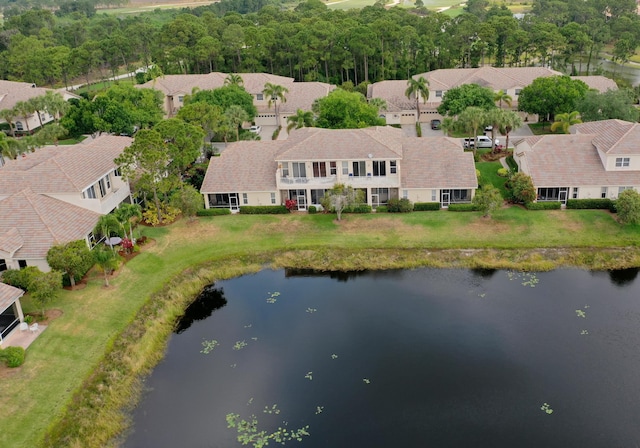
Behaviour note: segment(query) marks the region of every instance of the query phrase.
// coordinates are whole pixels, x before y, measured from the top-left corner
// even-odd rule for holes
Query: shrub
[[[632,189],[628,189],[619,194],[615,207],[617,211],[619,221],[624,224],[640,224],[640,193]]]
[[[571,199],[567,200],[566,209],[605,209],[610,210],[613,206],[613,201],[605,198],[606,199]]]
[[[561,202],[550,201],[548,202],[529,202],[525,203],[525,207],[529,210],[557,210],[561,209]]]
[[[169,224],[175,221],[180,214],[181,213],[179,209],[169,205],[163,204],[161,207],[160,214],[162,217],[162,224]],[[148,224],[154,226],[160,224],[156,208],[154,204],[149,204],[147,210],[143,214],[143,221]]]
[[[297,200],[293,199],[287,199],[285,202],[285,206],[289,212],[293,211],[298,209],[298,205]]]
[[[376,213],[387,213],[389,211],[387,206],[378,206],[376,209]]]
[[[518,173],[509,178],[510,186],[513,197],[516,201],[523,203],[533,202],[536,198],[536,190],[533,184],[531,177],[523,173]]]
[[[12,346],[0,351],[0,359],[4,361],[7,367],[13,368],[18,367],[24,363],[25,355],[25,350],[21,347],[16,347]]]
[[[471,203],[461,203],[459,204],[450,204],[448,208],[449,211],[460,212],[477,211],[477,209],[475,205]]]
[[[311,214],[315,214],[317,213],[317,209],[316,206],[312,205],[311,204],[308,208],[308,213]]]
[[[510,169],[513,173],[517,173],[518,171],[518,166],[513,157],[513,155],[510,155],[505,158],[506,162]]]
[[[503,200],[499,190],[491,185],[487,185],[478,190],[475,195],[472,202],[476,210],[480,211],[484,217],[488,217],[502,205]]]
[[[501,177],[508,177],[509,172],[510,171],[505,168],[499,168],[497,172],[497,175]]]
[[[284,206],[282,205],[277,206],[240,206],[240,214],[287,214],[291,212]]]
[[[389,199],[387,206],[389,213],[405,213],[413,211],[413,205],[411,201],[405,198],[400,199]]]
[[[373,212],[372,211],[372,207],[366,204],[358,204],[360,205],[356,205],[349,207],[346,208],[342,211],[345,213],[360,213],[364,214]]]
[[[207,209],[204,209],[200,210],[195,214],[198,216],[216,216],[229,215],[232,213],[230,209],[226,208],[211,208]]]
[[[5,283],[18,288],[28,291],[31,283],[34,278],[41,274],[41,272],[37,267],[33,266],[28,266],[28,267],[18,270],[11,269],[4,272],[2,276],[2,281]]]
[[[414,204],[414,211],[436,211],[440,210],[441,206],[439,202],[418,202]]]

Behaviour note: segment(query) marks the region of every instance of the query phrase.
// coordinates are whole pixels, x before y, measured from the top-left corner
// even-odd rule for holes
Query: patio
[[[37,338],[47,327],[47,325],[38,324],[38,331],[24,330],[20,330],[19,328],[15,328],[8,336],[3,339],[2,344],[2,348],[6,348],[10,346],[16,346],[24,348],[26,350]]]

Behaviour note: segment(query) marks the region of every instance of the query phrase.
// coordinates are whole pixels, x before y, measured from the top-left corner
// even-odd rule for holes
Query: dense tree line
[[[9,10],[0,33],[0,78],[48,85],[65,85],[73,78],[115,73],[119,67],[130,69],[139,64],[156,64],[163,73],[266,72],[293,77],[298,80],[318,80],[340,84],[347,81],[357,84],[385,79],[405,79],[414,74],[441,68],[477,66],[488,63],[497,66],[547,65],[566,72],[593,72],[596,67],[596,56],[607,45],[616,61],[627,62],[640,42],[640,26],[634,0],[534,0],[532,12],[521,19],[515,18],[505,6],[490,6],[486,0],[469,0],[464,14],[453,17],[423,9],[384,8],[381,2],[361,10],[331,11],[319,0],[308,0],[292,10],[284,10],[273,0],[224,0],[220,3],[189,10],[161,11],[134,16],[116,16],[85,11],[81,2],[54,10],[34,7],[23,11]]]

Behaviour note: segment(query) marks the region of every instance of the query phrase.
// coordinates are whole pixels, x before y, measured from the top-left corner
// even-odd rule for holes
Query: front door
[[[304,190],[300,190],[298,191],[297,200],[298,210],[303,210],[303,211],[307,209],[306,196],[306,191]]]
[[[375,208],[379,206],[379,194],[372,194],[371,197],[372,203],[372,207]]]
[[[237,194],[231,194],[229,195],[230,209],[233,211],[238,211],[239,209],[238,202],[238,198]]]
[[[565,188],[561,188],[559,192],[559,201],[564,205],[566,205],[567,199],[567,189]]]
[[[441,204],[442,208],[446,208],[449,206],[450,202],[450,192],[448,191],[443,191],[441,195]]]

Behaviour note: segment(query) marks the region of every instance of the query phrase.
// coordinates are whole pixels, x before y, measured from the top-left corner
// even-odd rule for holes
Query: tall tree
[[[114,250],[113,246],[110,241],[111,233],[120,234],[121,226],[118,220],[114,214],[108,214],[100,216],[100,217],[93,231],[93,233],[97,235],[101,235],[109,245],[112,251]]]
[[[317,115],[316,126],[324,128],[337,129],[352,129],[363,128],[373,126],[384,126],[385,120],[378,117],[378,112],[376,107],[368,104],[362,94],[355,92],[350,92],[340,89],[336,89],[327,96],[318,100],[314,106],[314,111]]]
[[[584,122],[595,121],[610,119],[618,119],[633,122],[637,122],[639,117],[639,111],[634,105],[633,93],[628,89],[621,89],[617,90],[609,90],[603,93],[592,90],[588,91],[583,99],[576,102],[576,110],[579,111],[581,118]]]
[[[109,287],[109,276],[117,266],[118,262],[116,255],[113,251],[106,248],[102,246],[98,246],[92,250],[92,255],[95,262],[103,271],[104,277],[105,287]]]
[[[421,76],[417,79],[413,77],[409,78],[405,92],[405,96],[410,100],[413,96],[416,102],[417,116],[417,122],[420,122],[420,108],[419,106],[421,97],[425,105],[429,98],[429,83],[427,79]]]
[[[279,120],[278,110],[277,103],[279,99],[282,103],[286,103],[287,99],[285,95],[289,91],[286,87],[279,85],[271,83],[266,83],[263,90],[263,94],[269,98],[268,103],[268,107],[271,107],[272,103],[274,105],[274,109],[276,116],[276,121],[278,126],[280,125]]]
[[[567,113],[575,110],[576,103],[585,96],[588,90],[588,86],[583,81],[571,79],[569,76],[552,76],[550,77],[541,77],[536,79],[529,85],[521,90],[518,100],[518,106],[519,110],[532,114],[537,114],[541,121],[547,121],[549,118],[558,113]]]
[[[295,115],[287,117],[288,126],[287,127],[287,132],[289,132],[293,129],[299,129],[303,127],[312,127],[314,123],[313,112],[309,111],[303,111],[302,109],[298,109]]]
[[[444,93],[443,99],[437,110],[442,116],[456,116],[463,112],[466,108],[473,106],[478,107],[484,110],[488,110],[496,107],[494,100],[494,93],[491,89],[474,84],[465,84],[451,89]]]
[[[15,110],[13,109],[2,109],[4,110],[0,110],[0,118],[1,118],[6,121],[9,126],[9,130],[12,137],[15,137],[15,133],[14,120],[17,115]]]
[[[244,122],[248,121],[249,117],[245,110],[241,106],[233,105],[224,112],[224,116],[230,125],[235,131],[236,137],[236,141],[239,141],[239,130]]]
[[[64,272],[68,276],[72,290],[76,286],[75,276],[82,276],[91,265],[89,261],[91,258],[91,253],[84,240],[80,240],[61,245],[52,246],[48,251],[46,258],[49,265],[52,269]]]
[[[486,112],[482,108],[471,106],[473,107],[468,107],[458,115],[458,120],[463,128],[468,130],[470,134],[469,137],[474,139],[473,151],[475,155],[478,143],[477,139],[479,130],[483,128],[486,124]]]
[[[188,166],[196,161],[201,154],[204,132],[200,127],[195,126],[177,118],[173,118],[164,120],[157,124],[153,129],[160,135],[164,142],[167,153],[170,160],[168,167],[172,173],[181,178],[184,172]]]
[[[141,206],[137,204],[131,204],[123,203],[116,209],[112,212],[120,224],[125,234],[128,226],[129,234],[129,239],[134,242],[133,233],[133,224],[132,222],[133,218],[137,218],[139,221],[142,217]]]
[[[512,97],[502,90],[498,90],[494,95],[494,102],[500,103],[499,104],[499,108],[502,108],[502,103],[504,102],[509,107],[511,107],[512,101]]]
[[[501,129],[503,129],[506,137],[505,148],[509,149],[509,143],[510,133],[515,129],[519,128],[523,123],[521,118],[516,112],[512,111],[505,111],[504,116],[502,120]]]
[[[54,270],[44,273],[41,272],[33,277],[30,282],[28,290],[31,297],[34,301],[41,309],[41,315],[45,316],[45,307],[55,299],[62,288],[62,273],[59,271]]]

